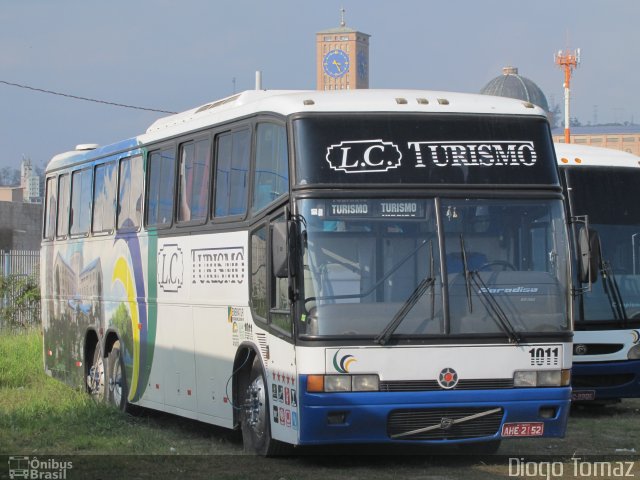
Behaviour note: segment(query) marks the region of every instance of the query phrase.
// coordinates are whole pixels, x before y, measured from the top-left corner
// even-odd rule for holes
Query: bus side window
[[[251,285],[250,289],[251,295],[251,304],[253,312],[263,321],[266,321],[268,317],[267,286],[267,230],[266,226],[262,226],[251,234]]]
[[[118,229],[134,229],[140,226],[142,199],[143,171],[142,164],[142,156],[135,156],[121,160],[119,172],[119,189],[117,213],[117,225]]]
[[[288,282],[288,278],[279,278],[275,276],[273,265],[269,267],[270,275],[270,283],[271,287],[270,298],[270,324],[281,332],[287,335],[292,335],[291,314],[289,303]],[[281,215],[273,220],[272,224],[286,221],[284,215]],[[273,235],[270,241],[269,252],[274,252]]]
[[[71,206],[70,225],[70,231],[71,235],[83,235],[88,234],[91,216],[91,189],[92,177],[91,179],[92,170],[88,168],[83,170],[72,172]]]
[[[288,192],[289,183],[288,178],[288,157],[286,135],[286,130],[284,126],[271,123],[260,123],[257,127],[256,154],[256,162],[252,208],[252,212],[257,212],[271,203],[282,195]]]
[[[56,233],[57,237],[66,237],[68,233],[69,221],[69,199],[70,187],[69,174],[64,174],[59,177],[58,192],[57,222]]]
[[[210,139],[205,139],[194,142],[185,143],[180,146],[179,188],[178,199],[178,222],[184,222],[206,219],[207,213],[210,170]]]
[[[288,336],[292,336],[291,316],[288,295],[288,278],[275,278],[270,255],[267,253],[272,251],[272,243],[269,233],[270,229],[263,225],[251,233],[251,307],[258,320],[268,324]],[[281,214],[274,222],[280,222],[285,221]]]
[[[147,202],[146,217],[146,224],[149,226],[167,226],[171,225],[173,211],[174,197],[175,171],[175,155],[173,147],[157,151],[151,152],[149,156],[149,176]]]
[[[217,139],[216,152],[216,171],[214,217],[239,216],[245,215],[247,207],[248,177],[251,135],[249,129],[244,129],[219,135]]]
[[[55,228],[57,213],[57,186],[56,177],[49,177],[46,182],[46,191],[45,220],[43,238],[51,241],[55,235]]]
[[[98,165],[95,170],[93,210],[93,218],[92,231],[95,233],[112,231],[115,226],[116,196],[116,170],[114,161],[109,163]]]

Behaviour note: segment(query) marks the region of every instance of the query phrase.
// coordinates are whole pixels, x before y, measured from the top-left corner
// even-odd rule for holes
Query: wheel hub
[[[249,386],[246,391],[245,414],[248,425],[253,429],[257,436],[263,435],[266,420],[265,403],[264,383],[261,377],[257,377]]]

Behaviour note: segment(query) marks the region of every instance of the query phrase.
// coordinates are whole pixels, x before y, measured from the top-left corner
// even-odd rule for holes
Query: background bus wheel
[[[97,344],[96,346],[92,362],[88,369],[85,381],[86,389],[92,398],[97,402],[103,402],[106,397],[106,384],[105,363],[101,353],[101,350]]]
[[[241,427],[245,452],[265,456],[274,455],[280,453],[278,442],[272,439],[271,434],[268,396],[266,389],[266,383],[260,359],[256,356],[248,379],[241,388],[240,406],[241,410]]]
[[[127,411],[128,386],[119,341],[114,344],[107,358],[107,397],[107,402],[122,411]]]

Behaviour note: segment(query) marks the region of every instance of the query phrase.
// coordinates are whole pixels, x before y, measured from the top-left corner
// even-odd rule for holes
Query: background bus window
[[[216,156],[215,217],[242,215],[246,213],[247,203],[247,182],[250,153],[250,132],[247,128],[218,136]]]
[[[181,145],[180,150],[179,189],[178,221],[183,222],[205,219],[207,214],[210,171],[210,143],[209,138],[195,142],[191,142]]]
[[[83,235],[89,233],[89,228],[91,216],[91,186],[92,180],[91,176],[92,172],[91,169],[84,169],[84,170],[73,172],[72,177],[71,205],[70,226],[70,231],[71,235]]]
[[[57,192],[56,177],[51,177],[47,179],[46,186],[46,193],[45,218],[44,233],[43,237],[50,240],[54,238],[55,230],[55,225],[57,206]]]
[[[116,198],[116,173],[115,162],[106,164],[98,165],[95,170],[94,200],[93,219],[92,231],[95,233],[108,231],[112,231],[115,226]]]
[[[70,188],[69,175],[65,174],[59,177],[58,194],[57,223],[56,236],[61,237],[68,235],[69,210],[69,192]]]
[[[149,179],[146,215],[147,215],[146,222],[148,226],[165,226],[170,225],[172,220],[175,176],[175,162],[174,149],[170,148],[150,153],[149,161]]]
[[[260,123],[257,128],[256,155],[256,165],[254,183],[254,193],[252,207],[253,212],[259,211],[284,194],[288,192],[288,160],[286,136],[286,131],[284,126],[268,123]]]
[[[120,164],[119,180],[118,213],[117,223],[118,229],[133,229],[139,227],[141,218],[142,194],[143,181],[142,156],[136,156],[128,158],[122,160]]]

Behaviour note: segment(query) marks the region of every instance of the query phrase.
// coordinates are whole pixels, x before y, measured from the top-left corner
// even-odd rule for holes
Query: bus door
[[[266,381],[273,438],[292,443],[297,443],[299,423],[298,418],[298,388],[295,353],[293,341],[292,304],[290,296],[291,277],[293,270],[290,266],[291,259],[288,222],[283,211],[279,210],[264,224],[252,232],[251,241],[252,254],[251,273],[251,293],[252,305],[257,325],[265,329],[269,334],[256,333],[256,338],[261,353]]]

